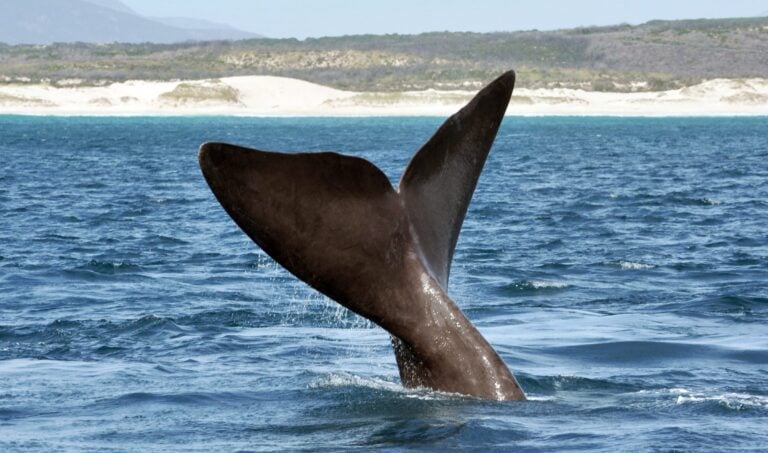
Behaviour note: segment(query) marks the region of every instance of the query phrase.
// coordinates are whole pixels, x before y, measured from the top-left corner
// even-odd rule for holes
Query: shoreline
[[[445,116],[453,114],[474,96],[475,91],[445,91],[433,90],[402,92],[356,92],[340,90],[295,79],[269,76],[245,76],[218,79],[165,82],[131,81],[96,87],[59,88],[47,85],[24,85],[0,84],[0,115],[50,116],[161,117],[193,117],[216,116],[280,118],[311,117],[380,117]],[[669,91],[617,93],[611,92],[593,92],[571,89],[516,89],[505,116],[536,117],[540,116],[641,117],[735,117],[768,116],[768,79],[713,79],[694,86]]]

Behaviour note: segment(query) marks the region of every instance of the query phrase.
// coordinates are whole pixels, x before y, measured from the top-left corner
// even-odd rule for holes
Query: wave
[[[116,323],[104,320],[94,321],[60,320],[44,325],[0,326],[0,358],[23,358],[73,360],[85,360],[98,359],[105,356],[122,356],[134,353],[149,343],[154,343],[178,336],[186,330],[172,319],[148,315],[140,318]]]
[[[613,341],[615,342],[594,343],[553,347],[538,349],[542,353],[553,355],[566,360],[573,360],[587,363],[591,362],[604,364],[608,363],[626,365],[653,365],[658,366],[670,362],[680,365],[690,361],[712,360],[736,362],[762,365],[768,363],[768,351],[761,349],[739,349],[706,344],[675,342],[651,341]]]
[[[150,337],[172,333],[178,333],[183,331],[182,327],[172,318],[155,316],[150,314],[135,320],[122,323],[112,326],[110,330],[114,333],[126,333],[132,336],[143,337]]]
[[[654,265],[637,262],[628,261],[622,260],[616,261],[609,261],[604,263],[604,265],[618,268],[624,270],[649,270],[657,267]]]
[[[130,262],[122,261],[110,261],[92,260],[87,263],[76,268],[80,270],[90,270],[101,273],[106,273],[111,274],[141,269],[140,266]]]
[[[704,207],[713,206],[718,206],[724,203],[720,200],[704,196],[699,196],[693,194],[678,192],[672,192],[665,194],[652,194],[646,193],[634,195],[612,195],[611,198],[629,201],[631,204],[639,206],[700,206]]]
[[[406,390],[398,383],[374,377],[364,377],[346,373],[333,373],[315,380],[309,384],[309,388],[314,389],[325,388],[348,387],[363,387],[378,390],[383,390],[395,392],[401,392]]]
[[[697,314],[704,312],[721,317],[728,317],[731,321],[746,322],[763,322],[768,314],[768,298],[733,295],[721,295],[707,298],[697,303],[692,309],[688,310]]]
[[[395,396],[425,401],[442,400],[448,401],[457,399],[464,400],[469,398],[462,395],[422,388],[410,389],[403,387],[401,383],[376,377],[365,377],[347,373],[332,373],[328,375],[317,379],[308,385],[308,389],[343,389],[372,390],[378,392],[383,392]]]
[[[217,310],[201,312],[176,318],[175,320],[178,324],[186,326],[191,326],[205,330],[224,327],[230,328],[239,327],[251,328],[258,327],[263,327],[276,324],[279,321],[278,316],[273,313],[258,313],[250,310],[240,309],[232,310]]]
[[[255,311],[240,309],[223,309],[178,316],[161,316],[149,314],[136,318],[117,321],[101,320],[56,320],[46,324],[0,325],[0,360],[12,358],[23,358],[73,360],[101,360],[106,357],[118,359],[144,354],[149,350],[159,350],[157,345],[166,345],[169,349],[188,348],[199,353],[225,350],[231,352],[235,349],[246,348],[248,345],[221,338],[221,334],[236,332],[242,329],[284,326],[309,326],[321,328],[369,328],[369,323],[355,314],[338,314],[344,308],[335,304],[331,305],[313,304],[311,309],[296,311],[291,304],[280,305],[286,310],[280,311],[273,307],[269,310]]]
[[[718,206],[722,204],[722,201],[706,197],[700,198],[681,198],[681,204],[684,204],[698,206]]]
[[[499,288],[499,292],[504,295],[513,297],[518,296],[526,296],[534,294],[549,292],[556,292],[568,289],[572,286],[568,282],[560,280],[547,280],[531,279],[529,280],[521,280],[510,283]]]
[[[604,391],[624,393],[638,391],[640,387],[633,384],[618,382],[606,379],[599,379],[565,375],[547,376],[534,376],[523,373],[518,373],[517,378],[523,388],[528,392],[539,395],[551,395],[560,391]]]
[[[165,393],[133,392],[110,398],[101,399],[94,402],[90,407],[112,409],[116,408],[123,409],[128,406],[139,405],[158,405],[181,406],[210,406],[233,405],[241,404],[245,401],[253,401],[254,397],[244,392],[197,392],[175,393]]]
[[[678,262],[668,265],[673,270],[682,272],[691,271],[706,271],[716,268],[713,264],[708,263],[686,262]]]
[[[191,243],[186,240],[177,237],[165,235],[156,235],[146,239],[149,244],[164,245],[186,245]]]
[[[588,362],[611,363],[648,363],[659,364],[665,361],[686,359],[692,357],[723,357],[724,351],[715,346],[687,343],[651,341],[615,341],[613,342],[593,343],[545,348],[543,352],[561,357]]]
[[[91,279],[111,278],[117,276],[133,278],[150,278],[142,274],[143,267],[137,264],[127,261],[90,260],[86,263],[72,268],[64,269],[63,272],[73,277],[81,278],[90,280]]]
[[[768,266],[768,257],[762,256],[751,255],[747,253],[741,252],[735,252],[728,262],[728,264],[735,266],[759,266],[763,265]]]
[[[668,392],[677,396],[676,401],[676,405],[690,405],[714,403],[718,406],[729,410],[738,411],[754,409],[768,409],[768,396],[749,394],[750,393],[730,392],[724,393],[717,395],[709,395],[701,393],[696,393],[683,388],[671,388]]]

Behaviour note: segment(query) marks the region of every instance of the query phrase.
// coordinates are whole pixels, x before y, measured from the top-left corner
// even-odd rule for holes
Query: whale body
[[[450,267],[461,227],[481,172],[507,108],[514,87],[515,73],[509,70],[484,88],[463,108],[448,119],[410,161],[395,189],[381,170],[367,160],[331,152],[285,153],[256,150],[223,143],[205,143],[198,151],[201,170],[212,191],[231,218],[264,251],[299,279],[352,311],[368,319],[390,333],[401,379],[406,388],[420,387],[494,400],[524,400],[525,394],[501,358],[447,294]]]

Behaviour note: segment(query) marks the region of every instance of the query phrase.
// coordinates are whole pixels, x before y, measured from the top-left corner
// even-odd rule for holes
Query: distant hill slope
[[[202,19],[179,17],[152,17],[151,19],[155,21],[172,27],[184,29],[188,32],[193,32],[207,40],[240,40],[264,37],[253,33],[245,32],[229,25]]]
[[[245,39],[259,36],[224,26],[187,26],[178,20],[174,25],[141,16],[118,0],[13,0],[2,2],[2,11],[0,15],[0,42],[12,44],[47,44],[56,42],[123,43],[139,43],[143,42],[170,43],[194,40],[199,41],[218,39]]]
[[[130,14],[137,14],[136,12],[119,0],[84,0],[90,3],[111,9],[122,12]]]
[[[512,67],[519,71],[518,85],[524,87],[562,87],[609,91],[643,91],[673,88],[697,83],[704,79],[725,78],[768,77],[768,17],[756,18],[671,21],[654,21],[636,26],[624,25],[551,31],[525,31],[509,33],[430,33],[418,35],[368,35],[299,40],[257,39],[233,42],[188,43],[167,45],[147,44],[16,46],[0,46],[0,80],[59,81],[66,79],[81,79],[85,84],[133,79],[158,80],[212,78],[239,75],[276,75],[298,78],[343,89],[365,91],[473,88]]]

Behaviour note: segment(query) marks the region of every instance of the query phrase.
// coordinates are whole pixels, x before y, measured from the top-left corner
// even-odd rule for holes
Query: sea
[[[223,141],[271,151],[335,151],[372,160],[396,184],[410,158],[444,120],[436,117],[336,118],[140,117],[56,117],[0,116],[0,451],[184,451],[607,451],[768,451],[768,117],[506,117],[478,185],[457,246],[448,292],[512,369],[529,398],[527,402],[499,402],[402,387],[387,333],[309,288],[270,259],[237,228],[215,199],[200,173],[196,150],[205,141]]]

